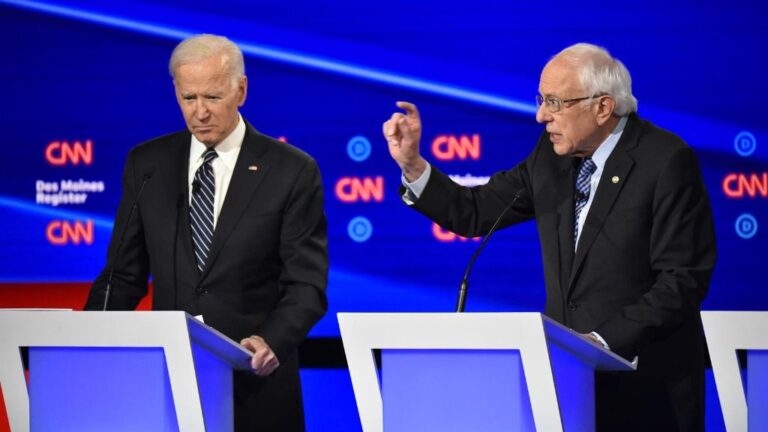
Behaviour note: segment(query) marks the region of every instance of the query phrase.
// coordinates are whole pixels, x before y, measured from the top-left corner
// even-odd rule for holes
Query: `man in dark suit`
[[[445,228],[463,236],[485,235],[507,205],[514,202],[501,227],[536,218],[541,245],[547,297],[545,313],[593,341],[638,364],[634,373],[599,373],[596,377],[596,423],[598,431],[651,431],[704,430],[704,343],[699,312],[716,259],[714,230],[710,205],[693,152],[680,138],[641,119],[635,114],[637,103],[631,92],[631,79],[624,65],[603,49],[590,44],[577,44],[562,51],[547,63],[541,74],[536,119],[547,127],[527,159],[511,169],[494,174],[486,185],[473,188],[460,187],[419,155],[421,124],[415,105],[398,102],[407,113],[395,113],[383,126],[391,154],[404,173],[403,200]]]
[[[314,160],[302,151],[259,133],[237,111],[246,99],[247,84],[242,53],[236,45],[224,37],[200,34],[178,44],[169,62],[175,90],[188,129],[142,143],[129,153],[123,177],[123,191],[105,269],[94,283],[85,308],[132,310],[146,293],[149,274],[154,280],[153,303],[154,310],[183,310],[202,318],[206,323],[253,351],[252,372],[236,372],[234,380],[235,430],[296,431],[304,429],[297,354],[298,345],[327,309],[325,292],[328,266],[326,225],[320,172]],[[105,306],[105,288],[113,267],[111,295]]]

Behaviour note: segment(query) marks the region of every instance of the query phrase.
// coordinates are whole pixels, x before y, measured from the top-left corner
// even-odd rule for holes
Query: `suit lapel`
[[[177,210],[177,222],[179,229],[181,251],[182,257],[190,263],[192,268],[196,268],[196,263],[192,243],[189,216],[189,154],[190,150],[191,134],[187,132],[181,135],[175,143],[173,161],[179,161],[173,164],[173,168],[177,171],[171,175],[176,178],[178,202],[176,206]]]
[[[628,150],[636,146],[639,136],[639,129],[638,121],[635,115],[631,115],[623,133],[618,143],[609,157],[603,170],[595,197],[590,208],[580,236],[578,247],[576,251],[568,285],[570,290],[589,251],[595,239],[602,228],[609,213],[614,203],[627,180],[635,161],[628,155]]]
[[[269,169],[269,165],[265,163],[263,156],[267,149],[260,141],[259,135],[253,127],[246,122],[246,133],[240,153],[238,157],[216,226],[207,265],[201,276],[201,282],[210,271],[226,241],[241,218],[252,198]]]
[[[557,219],[557,225],[552,232],[557,232],[557,241],[559,252],[559,281],[562,293],[567,291],[568,284],[568,280],[572,266],[574,256],[573,243],[573,229],[574,219],[573,210],[574,206],[575,160],[568,158],[562,158],[567,163],[563,163],[560,171],[557,177],[559,183],[555,190],[559,191],[560,195],[556,201],[558,204],[556,209]]]

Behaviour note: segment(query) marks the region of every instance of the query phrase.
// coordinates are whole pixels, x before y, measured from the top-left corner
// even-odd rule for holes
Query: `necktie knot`
[[[584,158],[580,164],[576,182],[577,200],[585,200],[589,197],[590,189],[590,182],[592,174],[596,171],[596,165],[591,158]]]
[[[208,148],[202,155],[204,164],[208,164],[209,163],[218,156],[217,152],[212,148]]]
[[[579,177],[580,176],[584,173],[591,176],[596,170],[596,165],[592,159],[588,157],[583,159],[580,165],[579,173]]]

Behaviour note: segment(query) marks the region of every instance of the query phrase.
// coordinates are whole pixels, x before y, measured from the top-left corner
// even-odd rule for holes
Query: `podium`
[[[137,431],[180,431],[233,430],[232,394],[232,369],[250,369],[250,353],[220,333],[185,313],[177,311],[127,312],[14,311],[0,311],[0,381],[12,431],[83,430]],[[29,347],[29,385],[25,379],[20,347]]]
[[[510,430],[583,431],[594,430],[594,370],[633,371],[634,366],[622,358],[586,340],[577,333],[538,313],[338,313],[338,319],[362,426],[365,432],[439,430],[443,431]],[[381,349],[381,374],[379,378],[374,352]]]
[[[742,312],[702,311],[701,316],[711,360],[714,377],[727,431],[759,431],[768,430],[768,354],[768,312]],[[742,375],[738,362],[736,350],[747,350],[746,384],[742,382]]]

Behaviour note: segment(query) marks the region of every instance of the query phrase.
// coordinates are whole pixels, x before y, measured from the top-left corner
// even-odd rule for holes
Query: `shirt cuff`
[[[431,165],[427,163],[424,171],[420,177],[413,182],[408,182],[403,174],[401,174],[401,181],[406,190],[402,197],[404,202],[409,205],[413,205],[418,198],[420,197],[427,185],[431,172]]]

